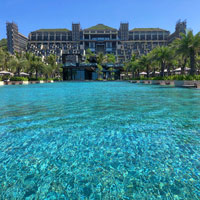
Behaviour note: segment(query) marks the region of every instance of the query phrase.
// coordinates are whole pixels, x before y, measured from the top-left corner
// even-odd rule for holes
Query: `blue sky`
[[[175,28],[175,25],[178,19],[187,20],[188,28],[193,29],[195,33],[200,32],[200,0],[122,0],[0,0],[0,39],[6,37],[6,27],[5,25],[6,21],[15,21],[18,25],[21,33],[27,36],[32,31],[42,28],[66,28],[71,29],[72,22],[80,22],[83,29],[100,23],[116,28],[119,28],[120,22],[129,22],[130,29],[137,27],[159,27],[173,32]]]

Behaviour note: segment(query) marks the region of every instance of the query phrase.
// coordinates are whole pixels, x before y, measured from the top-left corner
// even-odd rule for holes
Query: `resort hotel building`
[[[85,51],[89,48],[93,53],[97,54],[101,52],[105,54],[114,54],[118,63],[122,63],[129,60],[133,53],[139,56],[145,54],[146,54],[156,47],[166,45],[180,35],[181,32],[185,32],[186,28],[186,23],[184,20],[183,22],[179,21],[176,25],[176,31],[170,35],[170,32],[166,30],[158,28],[136,28],[129,30],[129,23],[121,23],[119,30],[111,27],[100,24],[82,30],[80,24],[72,24],[72,30],[64,29],[41,29],[31,32],[28,37],[28,41],[27,50],[32,52],[40,56],[47,56],[52,53],[56,54],[59,58],[58,61],[62,62],[62,53],[77,54],[84,55]]]
[[[96,55],[100,53],[107,54],[111,54],[115,55],[117,65],[118,65],[116,74],[118,74],[121,64],[130,60],[133,53],[137,56],[140,56],[148,53],[154,48],[158,46],[163,46],[167,45],[175,39],[175,38],[180,37],[180,33],[185,33],[186,29],[186,21],[178,21],[176,25],[176,31],[172,34],[167,30],[159,28],[139,28],[129,29],[129,23],[121,23],[119,29],[100,24],[82,30],[80,23],[72,23],[72,30],[64,29],[41,29],[31,32],[28,37],[28,40],[19,33],[16,24],[12,23],[7,23],[8,48],[11,53],[15,51],[24,50],[31,52],[38,56],[40,56],[44,59],[47,55],[54,54],[57,56],[57,62],[65,64],[63,67],[65,76],[64,79],[85,79],[85,77],[89,77],[92,79],[97,76],[95,70],[91,71],[94,67],[85,66],[85,64],[81,64],[84,60],[86,50],[89,49]],[[85,69],[91,69],[88,74],[83,76]],[[103,68],[108,72],[109,64]],[[77,66],[80,69],[77,73]],[[79,74],[77,78],[74,74]]]

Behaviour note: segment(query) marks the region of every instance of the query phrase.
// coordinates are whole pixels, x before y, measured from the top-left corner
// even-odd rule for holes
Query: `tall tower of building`
[[[122,41],[126,41],[130,38],[128,38],[129,36],[128,32],[129,34],[129,23],[120,23],[119,36]]]
[[[169,43],[173,42],[176,38],[180,38],[181,36],[180,32],[181,33],[186,34],[187,24],[186,20],[184,21],[179,20],[176,24],[175,31],[175,32],[170,35],[169,35],[168,39],[168,43]]]
[[[8,51],[12,54],[13,54],[15,53],[13,52],[18,50],[18,27],[14,22],[10,23],[8,22],[6,23],[7,35],[7,41]]]
[[[72,40],[75,41],[80,41],[80,23],[73,23],[72,26]]]
[[[12,23],[7,22],[6,24],[7,34],[7,41],[8,51],[12,54],[14,54],[16,52],[26,51],[27,44],[28,40],[28,38],[23,35],[22,34],[18,32],[18,28],[17,23],[16,25],[13,21]]]
[[[179,20],[176,25],[176,32],[179,33],[184,33],[185,35],[186,31],[187,24],[186,20],[184,21]]]

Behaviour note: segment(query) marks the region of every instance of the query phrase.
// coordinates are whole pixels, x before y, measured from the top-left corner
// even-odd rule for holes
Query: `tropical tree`
[[[43,70],[44,65],[40,57],[38,57],[34,55],[32,55],[30,61],[30,69],[29,67],[30,74],[35,73],[36,77],[37,80],[38,78],[39,72],[40,74]]]
[[[102,79],[103,71],[102,73],[103,69],[102,65],[98,64],[97,65],[97,69],[98,67],[97,71],[98,75],[98,79]]]
[[[135,72],[138,67],[138,62],[136,62],[136,56],[137,55],[133,54],[132,55],[130,62],[125,62],[124,64],[124,68],[123,66],[125,73],[126,71],[126,76],[128,79],[128,73],[131,72],[132,72],[132,76],[135,77]]]
[[[48,68],[50,75],[51,73],[51,77],[55,77],[56,73],[58,73],[59,70],[58,67],[56,60],[56,55],[52,54],[51,54],[47,57],[46,61],[48,64],[47,70]]]
[[[101,65],[106,62],[106,58],[102,52],[98,54],[97,57],[97,63]]]
[[[198,74],[200,70],[200,55],[198,55],[196,59],[197,63],[197,64]]]
[[[89,48],[86,50],[86,62],[89,63],[92,56],[93,57],[96,55],[93,53],[92,52]]]
[[[106,62],[108,63],[110,63],[114,64],[116,62],[116,58],[114,54],[107,54],[106,57]]]
[[[0,40],[0,49],[1,47],[3,51],[6,52],[7,52],[8,48],[7,50],[7,39],[3,38],[4,39]]]
[[[1,70],[4,70],[5,68],[5,53],[0,47],[0,66]]]
[[[123,68],[125,72],[125,76],[128,78],[128,74],[131,69],[131,62],[125,62]]]
[[[190,62],[190,66],[191,70],[190,71],[190,75],[195,75],[196,69],[196,57],[198,53],[200,50],[200,32],[195,35],[194,36],[193,31],[189,30],[186,34],[181,34],[181,38],[176,40],[175,43],[175,45],[177,46],[177,50],[184,58],[185,60],[184,63],[185,66],[187,62],[186,59],[189,58]],[[183,68],[185,67],[184,65]]]
[[[173,49],[167,46],[160,46],[162,47],[158,47],[152,50],[151,55],[153,60],[157,62],[159,64],[161,71],[160,75],[162,76],[160,77],[164,77],[164,71],[168,65],[169,68],[169,63],[171,63],[171,62],[174,57],[174,53]]]
[[[18,66],[19,66],[19,62],[17,58],[16,57],[12,57],[9,61],[7,65],[8,72],[9,71],[13,71],[11,72],[15,73]]]
[[[147,75],[147,79],[149,76],[151,63],[151,59],[152,59],[150,54],[146,54],[148,55],[144,55],[139,58],[139,64],[142,68],[146,70]]]
[[[113,54],[107,54],[105,57],[105,62],[110,64],[114,65],[116,61],[115,55]],[[110,73],[112,81],[113,79],[114,81],[115,74],[115,70],[113,66],[109,68]]]
[[[104,62],[105,64],[105,57],[103,53],[102,52],[98,54],[97,57],[97,69],[98,67],[97,71],[98,75],[98,79],[101,79],[103,74],[103,67],[102,66]],[[90,55],[93,56],[93,54]]]
[[[16,71],[15,71],[18,75],[19,76],[20,76],[20,72],[22,71],[26,71],[26,70],[29,66],[29,62],[25,59],[23,58],[21,58],[18,60],[18,64],[16,68]]]
[[[187,38],[183,43],[183,40],[179,38],[176,38],[178,39],[174,40],[172,44],[171,43],[171,47],[175,50],[176,55],[176,59],[178,63],[179,67],[181,67],[181,74],[185,74],[185,69],[188,59],[189,55],[188,48],[188,43]]]

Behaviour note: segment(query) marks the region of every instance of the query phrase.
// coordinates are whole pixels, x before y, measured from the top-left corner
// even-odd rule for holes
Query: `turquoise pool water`
[[[200,90],[174,88],[146,85],[138,85],[125,82],[68,82],[64,83],[44,84],[21,86],[0,86],[0,200],[23,199],[29,200],[34,199],[84,200],[88,199],[95,200],[152,200],[156,199],[169,200],[183,200],[187,199],[194,200],[200,199]]]

